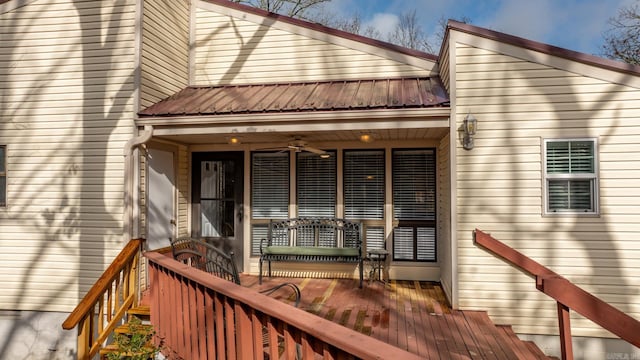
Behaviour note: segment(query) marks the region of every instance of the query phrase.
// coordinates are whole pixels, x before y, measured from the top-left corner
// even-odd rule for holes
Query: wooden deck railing
[[[173,352],[168,356],[186,359],[304,359],[397,359],[416,360],[420,357],[302,310],[186,265],[158,253],[148,252],[144,256],[148,258],[151,302],[151,321],[159,338],[163,341],[165,352]]]
[[[554,299],[557,303],[562,359],[573,359],[569,310],[573,310],[636,347],[640,347],[640,322],[577,286],[561,276],[512,248],[497,240],[488,234],[476,229],[474,233],[474,242],[478,245],[504,260],[529,275],[534,277],[536,282],[536,288],[540,291]]]
[[[138,265],[143,239],[133,239],[126,245],[63,323],[62,327],[67,330],[71,330],[78,326],[78,342],[77,359],[91,359],[99,352],[107,338],[121,321],[125,315],[126,311],[137,304],[139,278]]]

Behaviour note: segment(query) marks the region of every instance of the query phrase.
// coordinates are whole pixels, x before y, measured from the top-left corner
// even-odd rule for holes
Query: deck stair
[[[115,336],[124,336],[130,338],[134,336],[134,332],[149,334],[153,333],[153,328],[150,322],[150,307],[147,305],[141,305],[132,308],[127,311],[127,323],[118,326],[114,331]],[[108,359],[108,355],[120,353],[122,355],[130,356],[141,355],[153,351],[154,345],[150,342],[145,345],[140,352],[129,352],[123,353],[123,351],[111,338],[111,343],[107,345],[100,350],[100,359],[103,360]]]

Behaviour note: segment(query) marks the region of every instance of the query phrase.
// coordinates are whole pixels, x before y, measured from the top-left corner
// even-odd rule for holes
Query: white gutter
[[[134,207],[135,203],[133,199],[138,196],[138,188],[134,184],[134,159],[133,155],[136,148],[150,140],[153,135],[153,126],[149,125],[145,125],[144,130],[140,131],[137,137],[134,137],[128,140],[124,148],[125,163],[124,180],[124,203],[123,236],[123,240],[125,243],[132,239],[139,237],[139,227],[133,225],[137,223],[137,216],[134,211]]]

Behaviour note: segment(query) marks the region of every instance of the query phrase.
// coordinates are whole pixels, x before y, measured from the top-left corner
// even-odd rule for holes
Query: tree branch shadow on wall
[[[13,219],[15,225],[29,230],[26,238],[37,241],[37,246],[21,264],[25,265],[17,277],[21,287],[13,296],[13,309],[46,309],[50,301],[68,293],[70,287],[78,287],[78,298],[82,298],[91,285],[81,279],[97,279],[107,264],[97,262],[103,258],[109,239],[121,239],[121,219],[113,217],[113,199],[106,198],[108,146],[120,120],[132,117],[134,112],[126,112],[133,93],[133,68],[113,97],[108,97],[108,84],[119,80],[110,78],[113,63],[116,59],[112,46],[121,36],[124,12],[118,11],[125,4],[125,0],[118,0],[113,5],[113,14],[103,14],[101,7],[90,7],[86,1],[75,1],[73,5],[81,25],[77,42],[70,47],[78,48],[82,61],[82,97],[81,120],[76,130],[80,130],[79,140],[76,132],[70,130],[68,141],[55,140],[55,136],[43,142],[60,141],[47,151],[51,155],[20,178],[25,179],[42,179],[41,171],[61,166],[54,160],[61,154],[68,154],[73,163],[64,165],[50,182],[44,180],[22,183],[8,182],[10,194],[16,194],[15,199],[8,198],[8,216]],[[20,129],[20,135],[32,139],[28,123],[43,123],[45,116],[38,113],[37,104],[69,109],[69,115],[79,109],[71,107],[64,98],[56,105],[46,98],[49,89],[58,85],[55,81],[67,79],[55,76],[57,70],[68,64],[69,57],[61,57],[28,85],[35,90],[24,95],[25,107],[21,101],[3,111],[3,128]],[[0,358],[15,355],[11,347],[23,340],[23,332],[37,332],[31,344],[25,344],[30,353],[24,355],[25,359],[41,355],[42,349],[32,349],[43,333],[32,325],[38,322],[41,311],[22,312],[18,311],[0,345]],[[45,297],[35,297],[32,291],[35,282],[42,281],[36,274],[45,270],[55,277],[55,262],[46,258],[52,255],[76,257],[78,261],[77,273],[63,282],[51,285]],[[72,349],[56,349],[66,336],[76,337],[74,333],[63,331],[58,323],[57,339],[46,333],[50,353],[41,357],[66,359],[74,355]],[[26,155],[10,156],[9,166],[34,164]],[[8,29],[19,28],[27,32],[37,24],[25,26],[16,15],[7,18],[15,24]],[[103,64],[110,64],[102,68],[97,68],[90,55],[94,51],[104,55]],[[96,23],[83,20],[109,15],[108,21],[98,20],[105,36],[96,31]],[[57,205],[49,205],[50,191],[60,191],[62,195]],[[1,88],[0,100],[11,97],[17,92],[15,88]],[[20,61],[29,54],[18,54],[20,47],[14,47],[13,57],[17,57],[15,68],[22,67]],[[20,144],[22,148],[40,156],[38,149]],[[76,264],[71,260],[60,265],[63,271]],[[28,217],[34,207],[42,207],[38,214]],[[20,238],[14,238],[12,248],[17,248]],[[15,35],[9,41],[18,42],[21,36]],[[29,119],[24,124],[15,119]],[[62,27],[69,28],[65,22]],[[64,110],[57,115],[66,114]]]

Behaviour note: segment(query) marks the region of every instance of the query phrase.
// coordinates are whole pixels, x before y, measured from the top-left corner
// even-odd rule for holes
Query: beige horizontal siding
[[[141,90],[140,107],[145,108],[179,91],[187,86],[189,77],[189,12],[189,1],[181,0],[145,0],[143,4],[143,22],[141,64]]]
[[[41,0],[0,15],[0,143],[7,146],[7,206],[0,211],[0,308],[10,310],[70,311],[103,271],[122,247],[124,144],[133,136],[134,90],[136,1],[93,1]]]
[[[459,303],[462,308],[486,309],[495,322],[513,325],[518,333],[557,334],[557,317],[554,303],[536,290],[535,281],[472,244],[471,230],[479,228],[536,260],[633,316],[640,319],[640,282],[640,211],[637,206],[640,199],[640,110],[640,90],[635,87],[615,84],[507,55],[458,43],[455,50],[456,110],[455,118],[459,126],[469,112],[479,120],[474,150],[465,151],[458,142],[456,162]],[[596,217],[581,217],[569,215],[543,216],[542,142],[546,138],[572,138],[591,137],[598,138],[600,215]],[[607,332],[574,314],[571,331],[578,336],[610,336]]]
[[[428,70],[389,59],[383,56],[364,52],[321,40],[241,19],[219,14],[205,9],[196,9],[195,65],[195,83],[201,85],[218,84],[314,81],[405,76],[424,76],[429,74]]]

